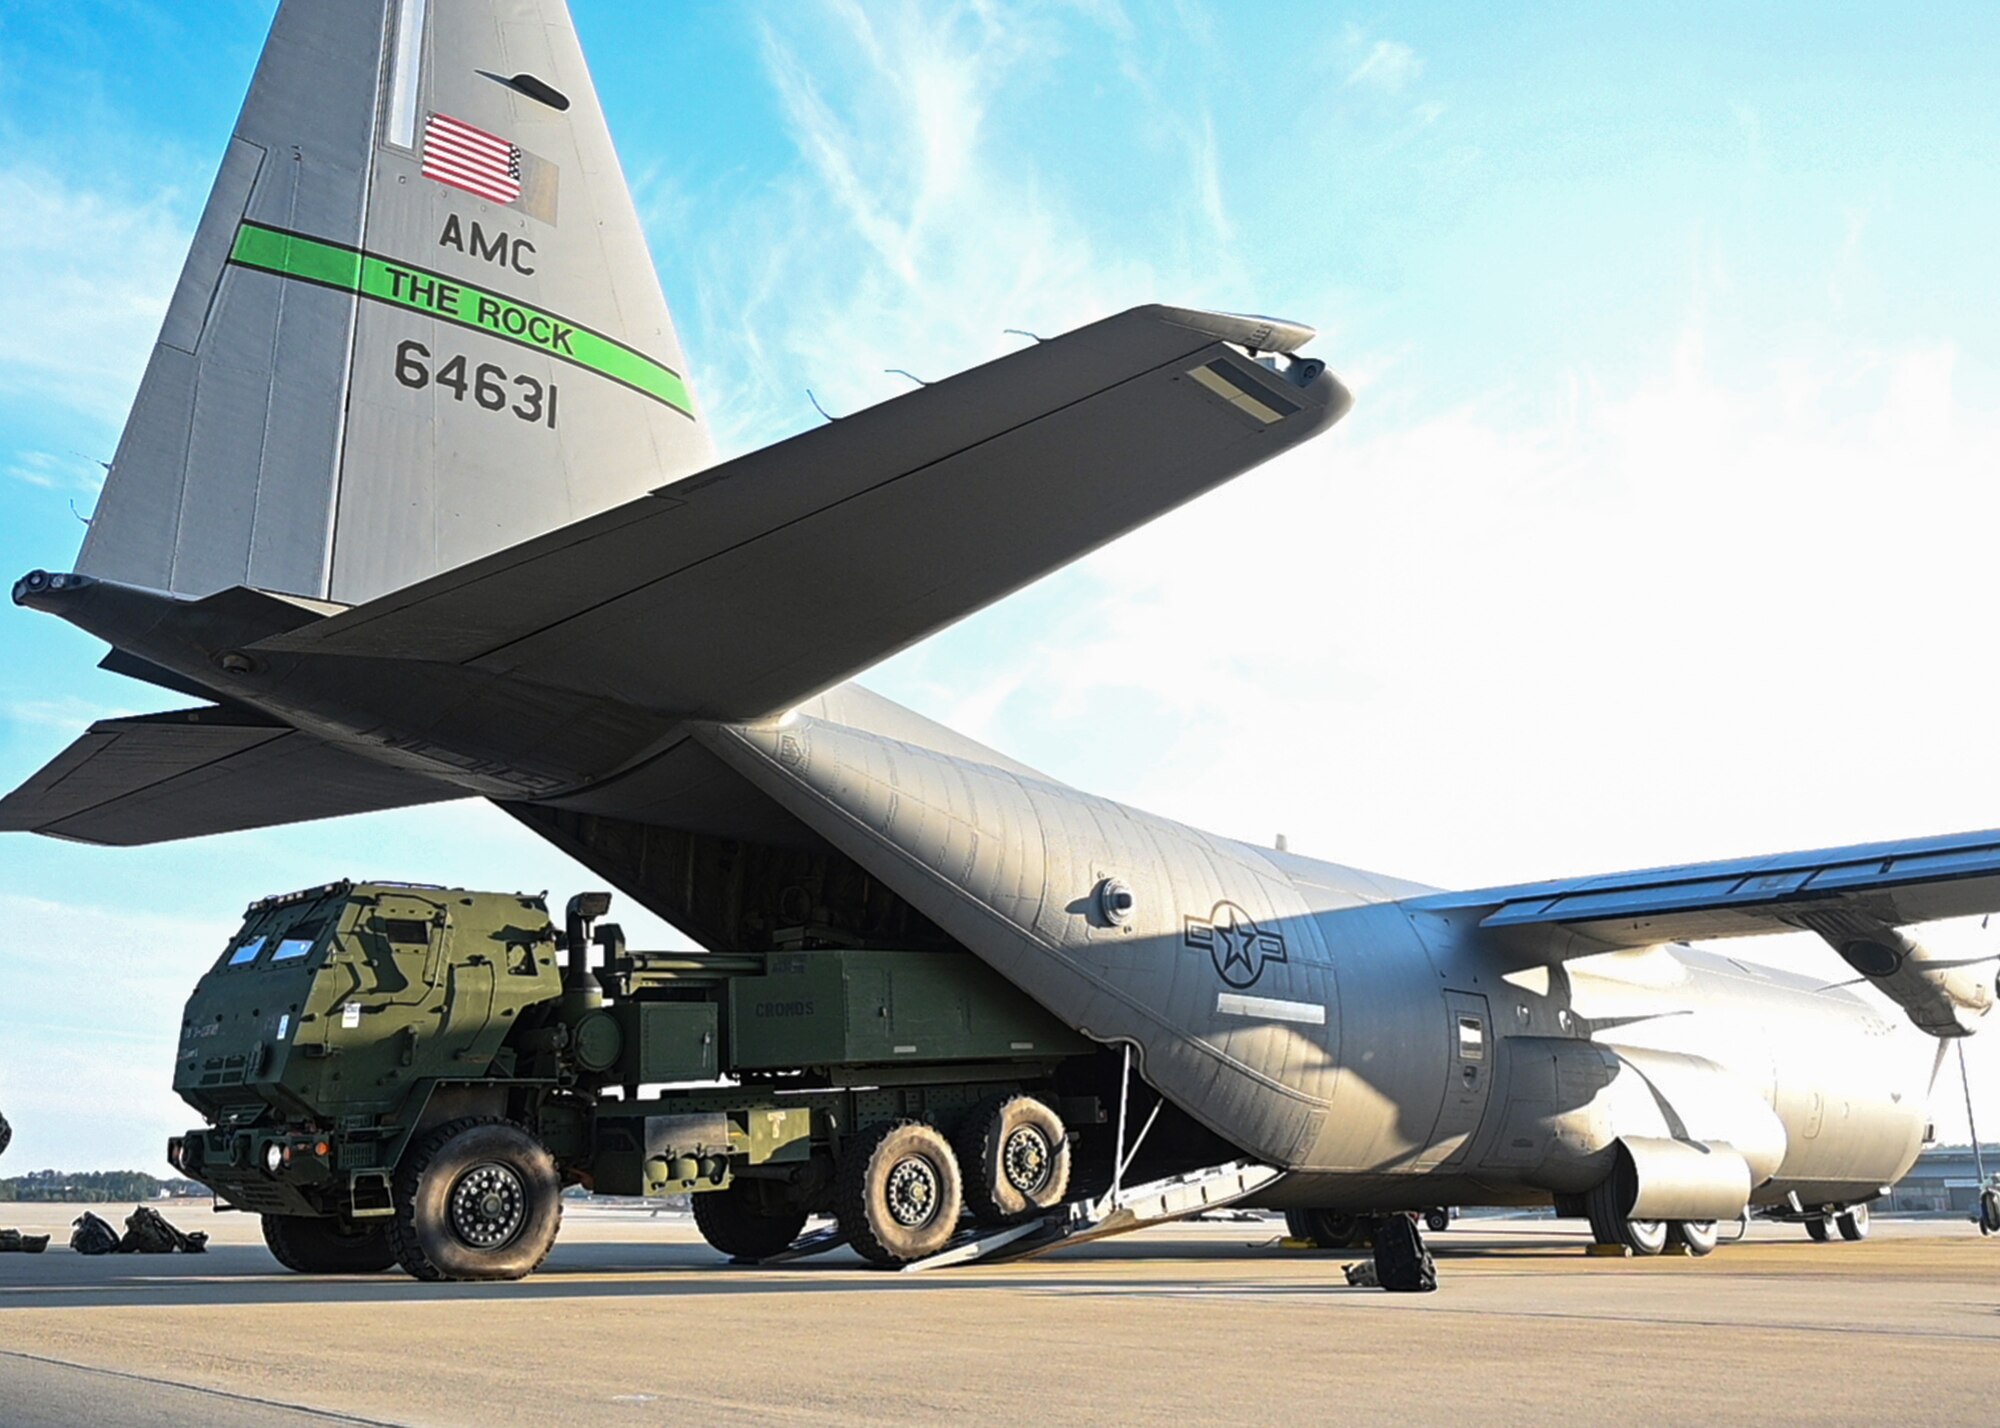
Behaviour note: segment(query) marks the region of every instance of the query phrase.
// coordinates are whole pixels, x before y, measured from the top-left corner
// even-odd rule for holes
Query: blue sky
[[[1990,7],[1548,5],[1507,15],[1466,8],[1084,3],[643,5],[574,0],[575,15],[702,398],[726,453],[752,449],[815,422],[806,387],[837,414],[904,391],[890,366],[935,377],[1012,350],[1006,327],[1057,332],[1142,300],[1274,313],[1310,322],[1359,401],[1336,432],[888,663],[867,682],[1069,781],[1221,831],[1452,886],[2000,824],[1989,569],[2000,523],[1995,72],[2000,18]],[[0,28],[0,572],[68,565],[113,445],[269,19],[269,3],[12,0]],[[118,853],[13,836],[0,840],[0,1103],[19,1128],[10,1167],[148,1165],[188,1115],[166,1088],[180,1001],[250,898],[347,874],[573,891],[586,877],[489,809],[456,805]],[[0,784],[16,784],[97,715],[170,706],[173,698],[95,671],[101,648],[52,619],[0,609]],[[1973,1061],[2000,1126],[2000,1055],[1980,1044]],[[1811,942],[1759,950],[1840,975]],[[1938,934],[1977,951],[1999,942],[1972,926]],[[1964,1125],[1950,1086],[1939,1125]]]

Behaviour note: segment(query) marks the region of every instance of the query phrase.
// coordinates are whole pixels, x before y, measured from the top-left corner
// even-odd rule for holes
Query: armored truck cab
[[[1050,1210],[1069,1192],[1073,1143],[1105,1121],[1101,1101],[1071,1069],[1100,1052],[967,952],[828,945],[832,935],[794,928],[768,952],[724,955],[632,952],[604,915],[608,894],[578,895],[558,929],[541,897],[398,884],[343,882],[258,902],[186,1005],[174,1086],[207,1123],[170,1143],[170,1161],[232,1207],[260,1214],[273,1253],[302,1273],[403,1268],[423,1278],[509,1278],[532,1271],[554,1239],[565,1184],[636,1197],[690,1192],[702,1234],[730,1256],[762,1258],[789,1247],[811,1214],[831,1214],[854,1248],[881,1265],[903,1264],[941,1248],[964,1216],[995,1225]]]

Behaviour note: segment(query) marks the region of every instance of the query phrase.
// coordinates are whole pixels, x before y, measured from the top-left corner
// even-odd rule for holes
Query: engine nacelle
[[[1930,1035],[1943,1038],[1970,1035],[1995,1004],[1996,986],[1983,969],[1933,954],[1903,929],[1878,922],[1858,913],[1815,914],[1806,921],[1859,974],[1904,1009],[1912,1023]]]

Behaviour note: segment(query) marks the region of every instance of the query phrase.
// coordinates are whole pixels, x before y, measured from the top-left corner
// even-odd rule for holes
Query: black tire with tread
[[[1871,1218],[1868,1206],[1864,1203],[1850,1206],[1835,1216],[1833,1223],[1843,1241],[1858,1242],[1866,1239],[1869,1231]]]
[[[808,1217],[804,1210],[789,1211],[776,1215],[768,1214],[749,1192],[745,1182],[739,1180],[724,1189],[693,1194],[690,1207],[698,1231],[711,1247],[733,1259],[755,1261],[780,1253],[798,1239]]]
[[[1633,1220],[1626,1215],[1626,1208],[1633,1200],[1631,1169],[1621,1150],[1620,1161],[1608,1177],[1585,1193],[1585,1208],[1597,1243],[1609,1246],[1622,1246],[1637,1255],[1651,1256],[1663,1253],[1669,1238],[1668,1222],[1655,1220]]]
[[[1814,1216],[1806,1219],[1803,1223],[1809,1238],[1815,1242],[1823,1243],[1829,1239],[1829,1229],[1827,1219],[1822,1216]]]
[[[284,1268],[303,1274],[367,1274],[383,1272],[397,1263],[386,1219],[357,1224],[331,1217],[324,1218],[265,1214],[260,1216],[262,1233],[269,1250]]]
[[[1015,1224],[1058,1207],[1066,1197],[1071,1171],[1071,1149],[1067,1131],[1057,1113],[1036,1097],[1010,1092],[987,1099],[965,1117],[951,1143],[960,1165],[965,1206],[980,1225],[994,1227]],[[1046,1180],[1032,1193],[1025,1193],[1009,1182],[1003,1172],[1002,1158],[1008,1138],[1023,1126],[1035,1128],[1049,1144],[1052,1159]]]
[[[1286,1211],[1286,1222],[1292,1237],[1310,1242],[1319,1249],[1346,1249],[1371,1247],[1377,1221],[1373,1217],[1341,1211],[1310,1209]]]
[[[388,1234],[398,1263],[413,1277],[428,1281],[517,1280],[533,1272],[544,1261],[556,1239],[562,1213],[560,1173],[550,1152],[533,1134],[514,1120],[493,1116],[461,1118],[436,1127],[405,1151],[394,1181],[395,1211]],[[489,1160],[506,1163],[521,1180],[527,1203],[524,1225],[505,1245],[489,1250],[466,1245],[449,1228],[445,1202],[461,1174]]]
[[[956,1230],[963,1204],[962,1177],[956,1156],[944,1136],[925,1122],[906,1120],[886,1123],[866,1131],[842,1148],[835,1190],[835,1216],[851,1246],[874,1266],[894,1268],[928,1257],[944,1247]],[[932,1215],[919,1226],[901,1226],[888,1211],[885,1189],[893,1167],[914,1155],[929,1160],[938,1177],[939,1201]]]
[[[1424,1227],[1434,1233],[1440,1233],[1449,1229],[1452,1219],[1450,1209],[1443,1207],[1435,1207],[1423,1212]]]

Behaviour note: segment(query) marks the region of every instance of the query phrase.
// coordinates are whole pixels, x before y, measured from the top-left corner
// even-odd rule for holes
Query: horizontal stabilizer
[[[1312,334],[1293,325],[1154,306],[1131,310],[736,459],[615,509],[260,644],[260,652],[438,661],[560,689],[615,692],[620,701],[675,716],[743,722],[779,712],[1322,430],[1348,409],[1349,395],[1316,361],[1246,356],[1290,349]]]
[[[319,740],[245,711],[209,707],[96,722],[71,746],[0,803],[0,831],[31,831],[87,843],[132,846],[465,797],[459,789],[341,751]]]
[[[1663,942],[1816,930],[1825,913],[1841,911],[1890,927],[2000,910],[2000,830],[1671,867],[1421,897],[1406,905],[1432,911],[1480,910],[1486,928],[1562,926],[1603,947],[1637,947]]]

